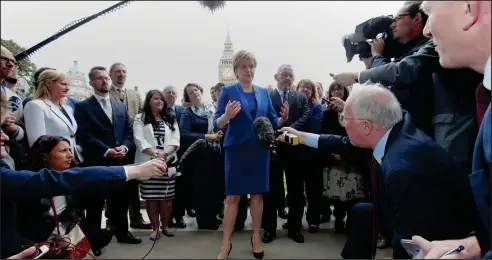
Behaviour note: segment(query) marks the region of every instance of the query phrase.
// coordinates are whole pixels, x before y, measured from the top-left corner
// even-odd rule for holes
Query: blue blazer
[[[124,144],[130,151],[134,149],[133,132],[133,127],[129,117],[128,111],[123,103],[117,101],[111,97],[112,115],[112,124],[107,116],[94,96],[85,100],[77,103],[74,115],[79,127],[76,134],[77,142],[83,149],[83,156],[88,165],[100,166],[115,165],[122,165],[130,163],[126,157],[118,160],[103,157],[107,150]]]
[[[491,137],[492,133],[491,128],[492,123],[491,118],[491,106],[489,105],[483,120],[476,140],[473,158],[472,174],[469,176],[471,185],[475,200],[483,226],[479,225],[475,233],[482,249],[482,254],[487,258],[492,258],[490,242],[491,242],[491,183],[492,181],[491,176],[492,150]]]
[[[380,207],[384,218],[393,227],[395,238],[411,239],[412,235],[419,235],[429,240],[461,239],[467,237],[475,227],[477,214],[470,185],[467,182],[467,172],[441,147],[422,131],[414,126],[408,113],[404,112],[402,121],[394,126],[389,135],[386,146],[378,178]],[[329,135],[323,135],[319,138],[318,145],[319,149],[341,154],[344,158],[365,158],[369,164],[373,151],[359,148],[352,145],[348,137]]]
[[[176,119],[179,126],[181,118],[181,117],[186,110],[186,108],[182,106],[176,105],[175,106]]]
[[[213,122],[215,128],[217,128],[216,124],[216,120],[225,113],[225,108],[228,102],[239,101],[242,108],[235,118],[231,119],[226,130],[223,145],[224,147],[241,144],[256,135],[253,128],[253,121],[259,117],[266,117],[270,119],[274,129],[277,127],[277,122],[279,119],[273,107],[268,91],[264,88],[253,85],[253,89],[257,104],[257,110],[255,115],[251,115],[249,112],[248,105],[246,98],[242,89],[239,84],[224,87],[221,92]]]
[[[21,246],[15,215],[16,202],[24,200],[64,195],[68,195],[78,190],[82,190],[87,192],[110,189],[117,185],[121,185],[125,183],[127,178],[123,167],[104,167],[74,168],[62,172],[43,169],[38,172],[11,170],[3,160],[0,160],[1,194],[1,214],[0,218],[1,232],[0,258],[4,259],[20,252]]]

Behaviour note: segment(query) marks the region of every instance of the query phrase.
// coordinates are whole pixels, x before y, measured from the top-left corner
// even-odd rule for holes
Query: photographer
[[[390,72],[384,65],[398,62],[405,57],[412,55],[425,45],[430,40],[422,35],[422,31],[427,19],[427,15],[420,10],[421,1],[406,1],[395,16],[394,22],[390,26],[394,39],[400,43],[397,52],[402,54],[396,56],[393,62],[390,62],[389,57],[382,56],[385,48],[384,42],[380,40],[376,40],[372,43],[371,50],[373,57],[371,61],[371,69],[355,73],[342,73],[334,76],[334,79],[342,86],[347,87],[359,82],[363,83],[367,81],[380,82],[383,77]],[[424,77],[420,77],[411,84],[397,84],[393,82],[387,84],[381,82],[386,85],[391,85],[390,90],[394,93],[404,109],[410,113],[416,126],[431,136],[432,132],[431,122],[433,93],[430,87],[432,83],[432,79],[429,75]],[[411,77],[415,75],[395,74],[401,77]],[[380,68],[377,72],[374,68]]]
[[[371,69],[359,72],[354,80],[354,73],[351,78],[347,73],[336,75],[334,79],[343,84],[353,84],[357,79],[360,84],[370,81],[377,82],[389,87],[402,105],[411,115],[416,126],[430,135],[435,141],[452,155],[463,167],[470,168],[474,142],[477,133],[476,114],[475,91],[481,81],[482,75],[469,69],[444,69],[439,63],[440,58],[435,49],[437,45],[431,40],[412,55],[409,55],[397,62],[393,62]]]

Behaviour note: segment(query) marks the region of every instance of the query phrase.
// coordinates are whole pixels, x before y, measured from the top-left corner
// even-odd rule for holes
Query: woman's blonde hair
[[[64,73],[53,70],[48,69],[48,70],[43,71],[39,76],[38,80],[39,84],[34,94],[34,99],[50,99],[51,97],[50,90],[48,87],[48,81],[53,82],[64,79],[68,81],[68,78]],[[64,100],[59,101],[63,104],[64,104]]]
[[[257,66],[257,61],[253,53],[250,52],[245,50],[240,50],[234,55],[233,60],[233,70],[236,77],[238,80],[238,76],[237,72],[236,72],[240,62],[244,60],[251,59],[254,61],[255,67]]]

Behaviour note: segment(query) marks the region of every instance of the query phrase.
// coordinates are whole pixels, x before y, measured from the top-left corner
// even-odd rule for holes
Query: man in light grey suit
[[[143,103],[140,94],[136,91],[129,88],[125,88],[127,69],[124,64],[117,62],[110,66],[109,72],[112,82],[110,90],[110,95],[116,100],[124,104],[129,114],[130,120],[132,123],[136,115],[142,111]],[[138,186],[138,182],[134,180],[129,187],[129,195],[130,201],[129,205],[130,219],[130,226],[133,228],[146,229],[150,229],[151,225],[143,220],[142,216],[140,213],[140,203]],[[135,151],[133,148],[128,154],[128,163],[130,164],[134,163]]]

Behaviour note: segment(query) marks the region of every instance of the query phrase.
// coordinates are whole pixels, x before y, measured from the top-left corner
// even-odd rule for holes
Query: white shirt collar
[[[278,92],[280,95],[281,96],[283,96],[284,92],[287,92],[287,94],[289,90],[285,91],[277,87],[278,88],[276,88]]]
[[[120,91],[125,92],[125,88],[123,87],[120,88],[114,85],[111,86],[117,91]]]
[[[382,159],[384,156],[386,146],[389,135],[392,129],[391,127],[390,129],[388,129],[383,137],[378,141],[373,151],[373,155],[377,162],[381,165],[382,163]]]
[[[105,101],[110,101],[109,93],[106,97],[96,94],[95,92],[93,95],[100,103],[102,99],[107,100]]]
[[[485,66],[484,75],[483,84],[486,89],[491,90],[491,57],[489,54],[489,57]]]

